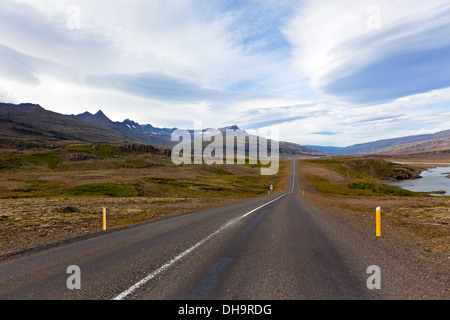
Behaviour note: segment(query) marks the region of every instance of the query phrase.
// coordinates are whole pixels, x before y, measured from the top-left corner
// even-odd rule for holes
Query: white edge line
[[[158,269],[151,273],[128,289],[117,296],[112,300],[122,300],[142,286],[147,282],[152,279],[157,275],[165,270],[170,267],[179,260],[185,257],[210,239],[235,223],[256,211],[278,200],[286,195],[285,193],[277,198],[266,203],[248,212],[242,216],[238,218],[231,220],[222,226],[214,232],[202,240],[197,243],[178,255],[174,258],[167,262],[162,266]]]

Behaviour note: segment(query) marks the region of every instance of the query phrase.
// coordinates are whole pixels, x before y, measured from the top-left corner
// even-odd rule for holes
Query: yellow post
[[[103,208],[103,230],[106,230],[106,208]]]
[[[376,209],[376,235],[377,237],[381,237],[381,209],[382,208],[378,207]]]

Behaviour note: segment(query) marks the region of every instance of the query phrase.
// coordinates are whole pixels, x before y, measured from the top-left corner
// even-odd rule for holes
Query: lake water
[[[420,174],[424,178],[412,180],[406,180],[394,182],[386,183],[387,185],[396,186],[406,190],[422,192],[429,192],[438,191],[442,190],[447,192],[444,194],[434,194],[437,196],[450,196],[450,178],[445,177],[450,175],[450,164],[446,163],[414,163],[401,163],[404,164],[414,164],[419,165],[423,164],[430,165],[436,165],[437,167],[428,169]]]

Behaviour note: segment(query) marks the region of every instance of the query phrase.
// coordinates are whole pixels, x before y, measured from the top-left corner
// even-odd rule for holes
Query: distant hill
[[[19,141],[38,144],[83,143],[108,144],[138,143],[166,147],[172,147],[179,141],[171,141],[172,132],[178,128],[158,128],[148,124],[142,125],[129,119],[119,122],[112,121],[100,110],[94,114],[87,112],[76,115],[65,115],[46,110],[39,105],[28,103],[15,105],[17,104],[0,103],[0,143],[7,144]],[[325,156],[323,152],[315,150],[292,143],[280,141],[280,156],[284,157],[319,156]],[[235,125],[218,129],[224,133],[226,129],[241,130]]]
[[[279,141],[279,156],[282,158],[310,157],[321,157],[326,156],[326,153],[293,143],[283,141]],[[224,155],[226,152],[226,129],[234,130],[234,134],[237,136],[241,136],[243,135],[247,137],[259,138],[258,136],[252,135],[241,129],[238,126],[235,125],[231,126],[225,127],[217,129],[221,132],[223,138],[223,149]],[[192,140],[199,135],[195,132],[193,130],[189,130],[191,134]],[[250,152],[249,151],[249,144],[247,140],[245,147],[246,153]],[[268,143],[268,151],[270,154],[270,139],[265,141]],[[210,142],[204,142],[203,144],[204,148]],[[234,151],[237,152],[237,146],[235,145]],[[204,132],[210,129],[203,129],[203,133]],[[259,147],[258,150],[259,153]]]
[[[279,144],[280,152],[280,156],[283,157],[287,158],[298,157],[306,156],[311,157],[323,157],[327,155],[325,152],[318,150],[313,149],[308,147],[299,145],[294,143],[280,141]]]
[[[443,153],[450,153],[450,137],[447,138],[433,139],[423,141],[404,144],[398,145],[377,150],[374,154],[395,155],[420,154],[425,153],[434,153],[438,152]]]
[[[343,147],[323,146],[313,145],[306,145],[303,147],[305,147],[316,150],[331,154],[334,154],[339,152]]]
[[[435,151],[442,151],[450,149],[450,129],[433,134],[417,135],[390,139],[380,140],[372,142],[357,144],[337,150],[334,154],[341,155],[375,154],[404,154],[421,153]]]

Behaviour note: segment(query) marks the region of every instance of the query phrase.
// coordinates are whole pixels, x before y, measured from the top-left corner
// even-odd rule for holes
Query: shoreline
[[[414,190],[403,185],[402,184],[408,181],[411,181],[423,179],[422,173],[427,172],[433,169],[446,168],[450,166],[450,163],[434,162],[415,162],[410,161],[406,162],[394,162],[396,163],[406,165],[421,165],[419,177],[412,177],[408,179],[404,179],[390,182],[387,183],[387,185],[399,187],[399,188],[415,192],[422,192],[429,195],[438,196],[450,196],[450,190],[441,190],[437,189],[432,191],[422,191]],[[450,179],[450,172],[442,173],[443,177]]]

